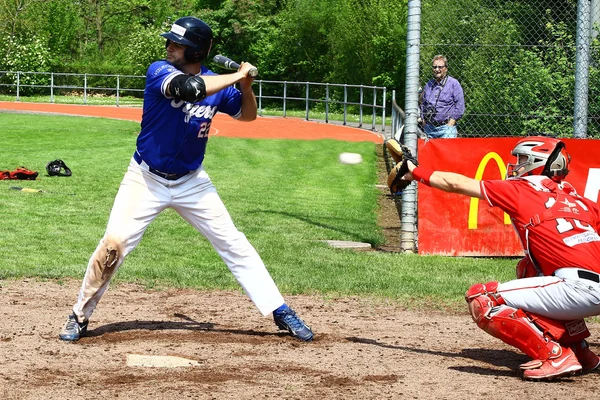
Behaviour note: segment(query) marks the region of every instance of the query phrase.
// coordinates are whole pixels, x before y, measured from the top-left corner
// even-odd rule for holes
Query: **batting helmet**
[[[213,34],[211,29],[206,23],[199,19],[194,17],[183,17],[176,20],[172,26],[170,31],[160,35],[167,39],[167,47],[171,41],[183,45],[188,46],[185,50],[184,54],[187,61],[193,63],[200,62],[207,58],[212,44]]]
[[[512,155],[517,157],[517,164],[508,164],[507,171],[507,177],[518,177],[526,175],[543,175],[558,181],[562,180],[569,172],[568,168],[571,158],[565,149],[566,145],[561,140],[547,137],[537,136],[533,137],[529,137],[518,142],[511,152]]]
[[[49,176],[71,176],[72,173],[69,167],[67,167],[63,160],[57,159],[47,163],[46,168],[47,172]]]

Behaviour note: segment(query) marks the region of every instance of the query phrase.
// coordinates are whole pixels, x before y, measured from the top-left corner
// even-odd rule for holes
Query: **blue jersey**
[[[166,97],[166,89],[172,78],[184,73],[166,61],[162,60],[151,64],[147,72],[141,126],[141,131],[137,140],[137,152],[150,167],[166,173],[179,174],[186,173],[199,168],[203,161],[213,116],[219,111],[226,113],[237,119],[241,114],[241,93],[235,87],[231,86],[199,102],[193,103],[179,101]],[[202,65],[201,75],[217,75]]]

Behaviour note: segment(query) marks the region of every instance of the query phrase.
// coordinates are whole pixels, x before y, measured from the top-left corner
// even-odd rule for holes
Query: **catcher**
[[[448,192],[461,194],[486,200],[492,206],[498,207],[508,214],[523,246],[526,256],[517,265],[517,279],[503,283],[495,281],[475,284],[468,289],[465,296],[472,317],[479,327],[491,335],[517,348],[530,357],[531,361],[520,365],[524,379],[538,380],[558,377],[596,369],[600,364],[600,358],[591,351],[585,339],[591,335],[583,318],[600,315],[600,210],[596,203],[577,194],[573,186],[563,179],[569,174],[570,156],[563,141],[546,137],[528,137],[518,142],[511,153],[516,159],[514,164],[508,164],[507,180],[477,180],[455,173],[430,170],[409,157],[404,157],[397,174],[407,171],[399,181],[417,181],[425,185]]]

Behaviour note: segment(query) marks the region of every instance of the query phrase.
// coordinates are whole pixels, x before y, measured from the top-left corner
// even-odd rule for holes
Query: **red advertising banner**
[[[418,220],[419,254],[432,254],[454,256],[522,256],[523,251],[507,215],[499,209],[490,207],[486,201],[452,193],[448,193],[419,184],[418,189]],[[515,163],[515,157],[510,155],[510,151],[521,138],[493,138],[469,139],[436,139],[427,141],[419,140],[418,155],[419,163],[432,169],[459,173],[480,180],[505,179],[507,163]],[[573,184],[579,194],[598,202],[600,189],[600,141],[583,139],[564,139],[567,151],[572,157],[569,174],[566,180]]]

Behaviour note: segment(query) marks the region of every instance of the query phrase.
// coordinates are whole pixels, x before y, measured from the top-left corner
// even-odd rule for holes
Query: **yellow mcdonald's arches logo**
[[[495,160],[500,172],[501,179],[505,179],[507,168],[501,157],[496,152],[488,152],[483,158],[479,164],[475,177],[476,180],[482,180],[483,174],[490,160]],[[470,201],[468,220],[468,229],[477,229],[478,224],[478,220],[479,198],[472,197]],[[504,224],[510,224],[510,217],[504,212]]]

